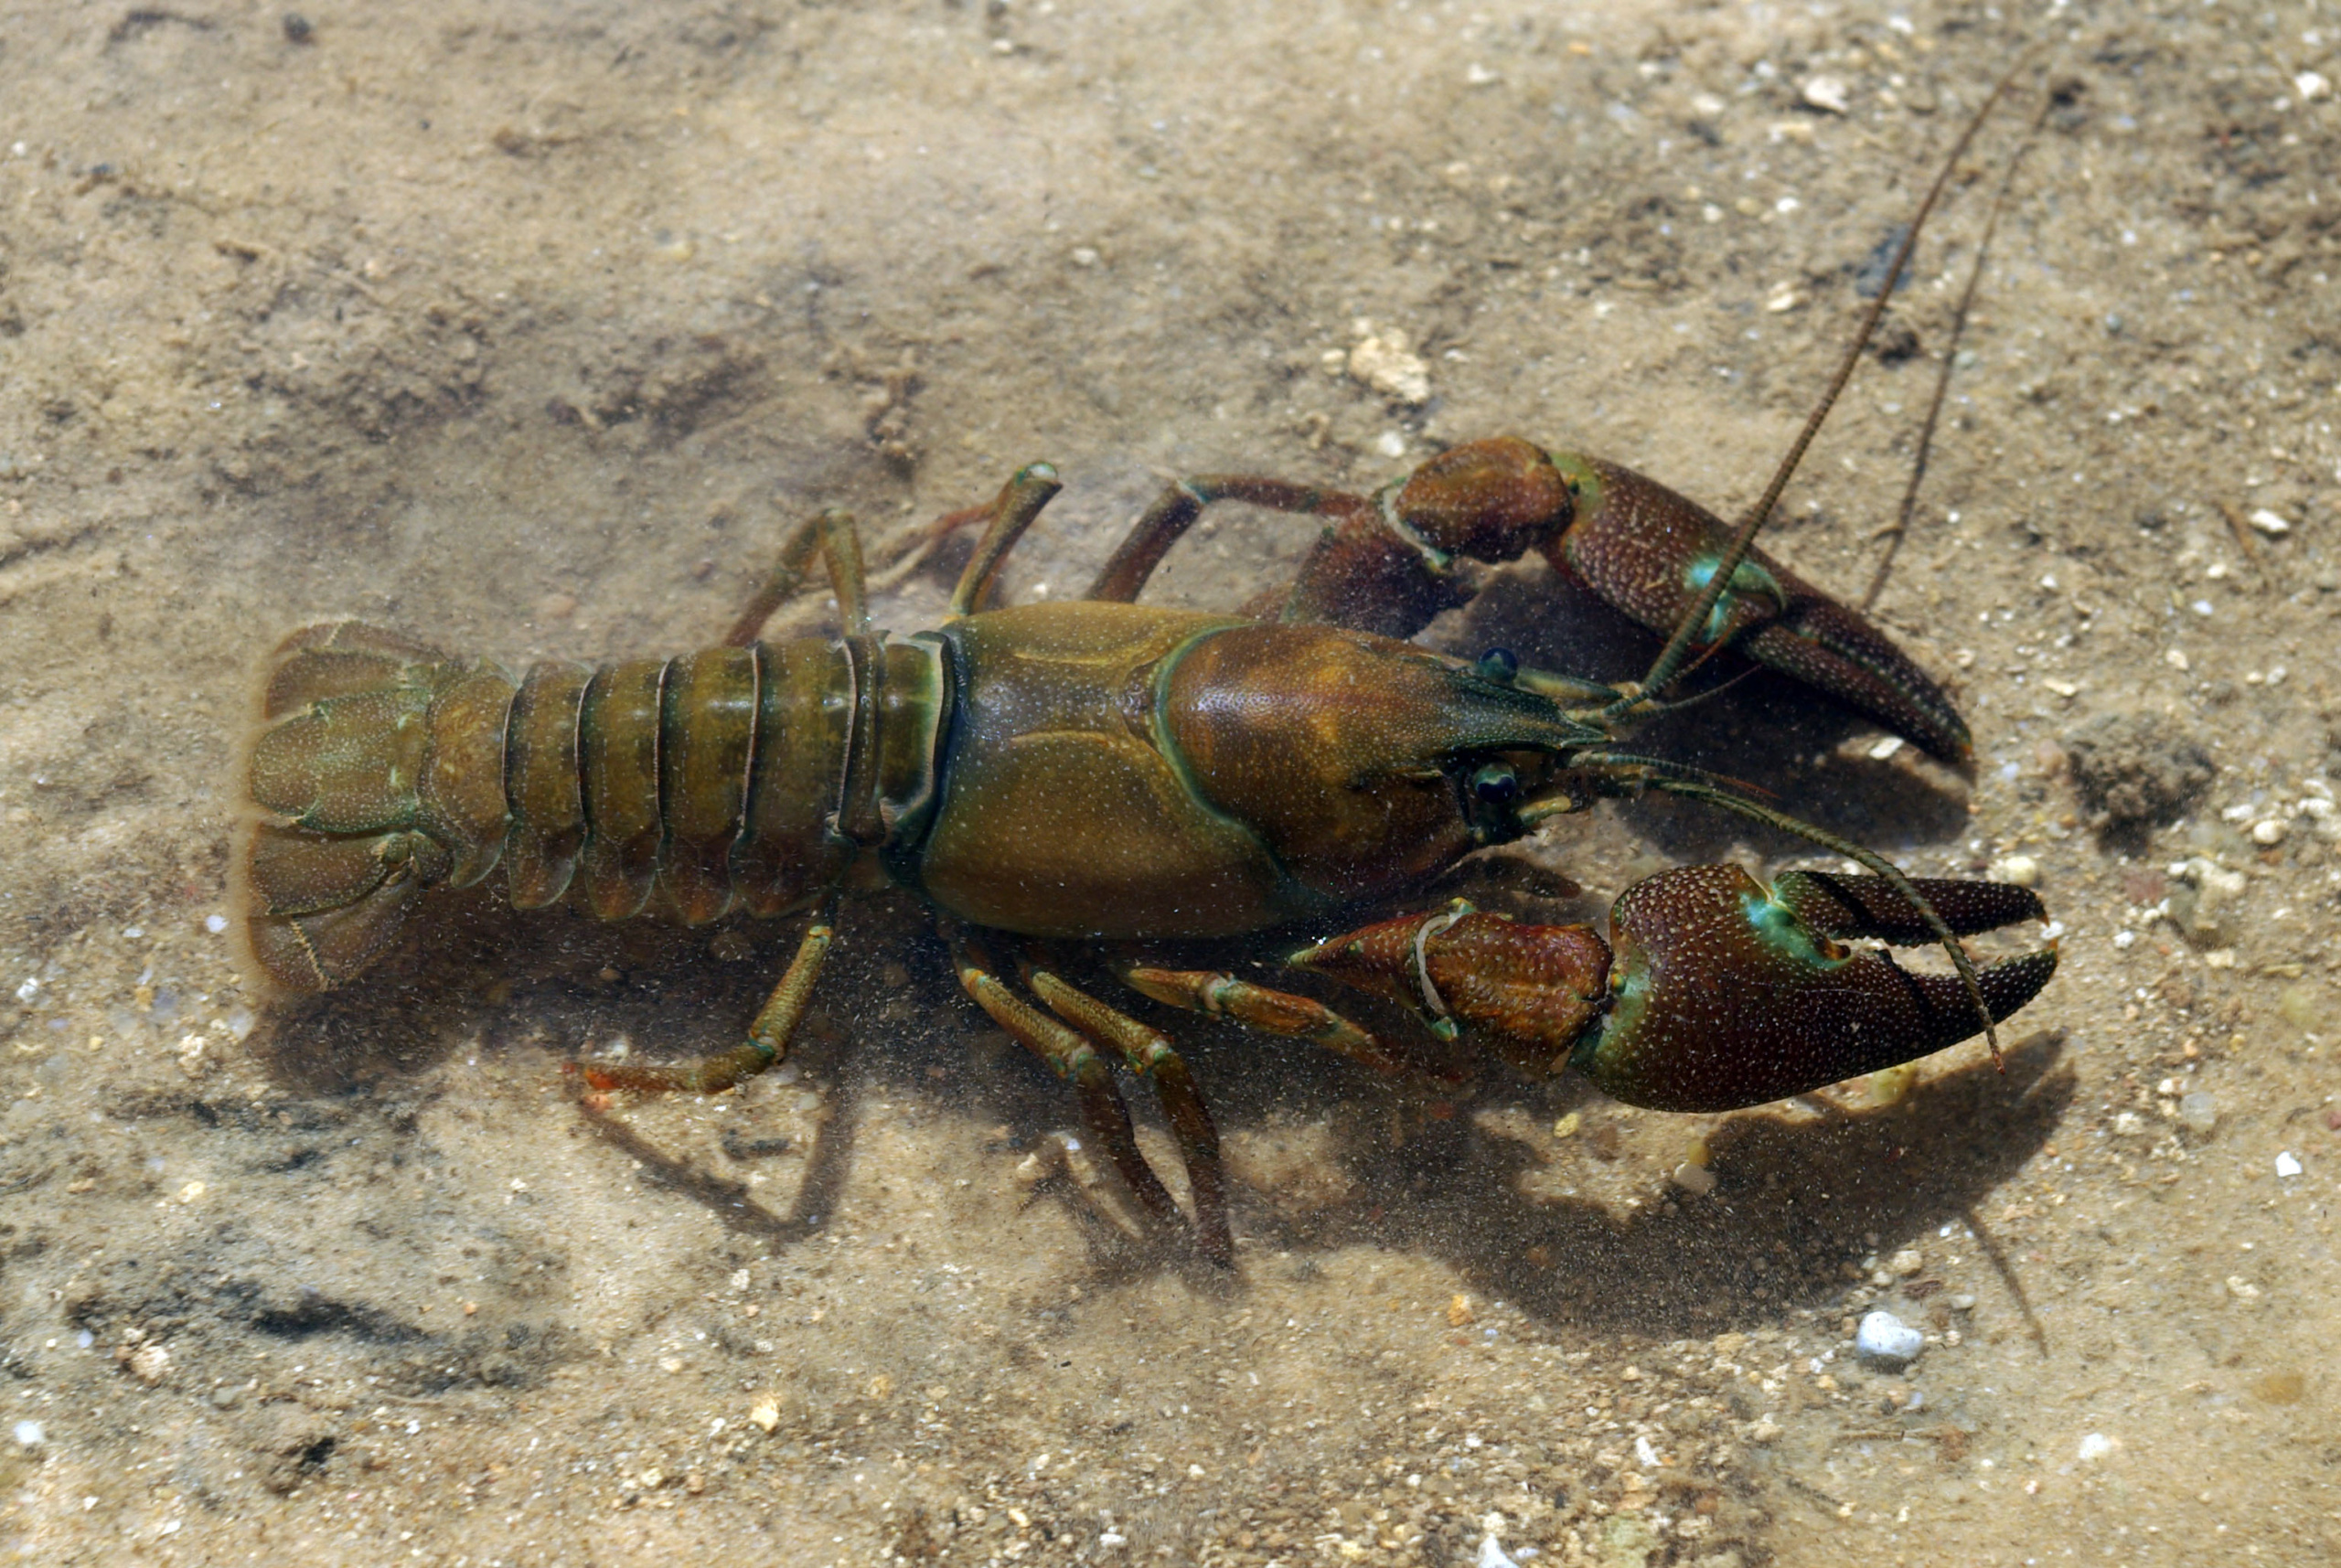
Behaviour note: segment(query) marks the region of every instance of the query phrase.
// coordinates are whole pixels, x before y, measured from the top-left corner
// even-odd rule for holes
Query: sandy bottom
[[[2335,1332],[2336,746],[2341,11],[2076,4],[2019,20],[1961,6],[917,4],[263,6],[19,6],[0,30],[0,1544],[39,1563],[1488,1563],[1655,1564],[2330,1563],[2341,1556]],[[580,1109],[558,1069],[581,1051],[678,1055],[728,1045],[795,941],[789,923],[696,932],[510,913],[494,888],[454,898],[364,984],[306,1008],[265,1006],[232,972],[223,880],[251,667],[286,628],[351,613],[507,661],[679,651],[713,640],[806,508],[852,506],[876,552],[1043,455],[1071,481],[1010,574],[1011,599],[1074,593],[1163,475],[1245,469],[1367,489],[1459,440],[1510,432],[1627,462],[1728,513],[1750,502],[1827,375],[1868,261],[2026,37],[2047,42],[1919,251],[1916,280],[1783,504],[1777,553],[1853,596],[1873,572],[1989,198],[2055,82],[1999,229],[1919,507],[1877,611],[1972,720],[1980,759],[1962,779],[1770,677],[1637,741],[1745,780],[1932,875],[2026,860],[2063,931],[2064,972],[2012,1028],[2004,1073],[1970,1044],[1908,1084],[1708,1119],[1641,1114],[1494,1067],[1442,1103],[1308,1049],[1171,1019],[1229,1136],[1239,1254],[1226,1275],[1128,1241],[1111,1193],[1048,1158],[1073,1101],[967,1004],[914,899],[859,901],[792,1063],[731,1095]],[[1798,854],[1701,813],[1634,805],[1563,823],[1528,854],[1582,885],[1581,916],[1663,862]],[[1509,569],[1431,640],[1630,676],[1652,645],[1578,613],[1542,570]],[[1155,599],[1228,607],[1289,576],[1309,527],[1233,509],[1173,556]],[[1853,1328],[1883,1308],[1927,1337],[1905,1371],[1859,1365]],[[886,598],[899,629],[941,613],[948,559]],[[1175,1167],[1145,1090],[1133,1085],[1147,1148]]]

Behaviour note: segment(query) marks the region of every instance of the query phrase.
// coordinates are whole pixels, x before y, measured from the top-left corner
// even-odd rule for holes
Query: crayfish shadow
[[[1727,655],[1692,680],[1705,695],[1688,707],[1648,720],[1628,735],[1620,750],[1693,765],[1741,784],[1755,797],[1841,836],[1891,852],[1956,838],[1967,826],[1967,779],[1903,746],[1885,759],[1870,755],[1878,726],[1798,681]],[[1434,625],[1432,640],[1445,651],[1471,657],[1491,647],[1507,647],[1527,666],[1609,683],[1640,679],[1661,648],[1661,640],[1540,560],[1497,571],[1466,608]],[[1652,796],[1626,805],[1621,814],[1632,830],[1677,860],[1715,860],[1743,842],[1768,858],[1812,852],[1804,840],[1696,803]]]
[[[1776,1321],[1783,1312],[1831,1303],[1844,1291],[1847,1259],[1887,1251],[1971,1211],[2024,1165],[2053,1134],[2077,1090],[2058,1034],[2044,1031],[2008,1051],[2004,1074],[1985,1061],[1929,1081],[1896,1105],[1811,1122],[1768,1115],[1736,1115],[1708,1137],[1716,1187],[1703,1198],[1675,1193],[1619,1216],[1593,1203],[1535,1200],[1522,1194],[1519,1179],[1538,1157],[1522,1144],[1458,1123],[1448,1147],[1408,1150],[1415,1200],[1343,1239],[1436,1252],[1481,1291],[1553,1324],[1653,1337],[1696,1337]]]
[[[499,878],[479,887],[435,895],[427,920],[418,920],[359,980],[333,993],[271,1001],[251,1048],[273,1084],[290,1093],[321,1096],[358,1093],[403,1081],[424,1079],[461,1051],[503,1059],[529,1045],[572,1056],[597,1041],[625,1034],[677,1054],[705,1054],[732,1042],[738,1020],[752,1015],[777,968],[710,961],[707,934],[649,920],[604,925],[566,908],[525,915],[512,910]],[[688,1006],[676,1007],[678,987],[687,993]]]
[[[495,878],[479,887],[438,896],[430,915],[346,990],[271,1004],[249,1046],[269,1082],[290,1096],[373,1104],[386,1113],[443,1093],[446,1072],[462,1056],[531,1092],[560,1079],[582,1127],[634,1164],[639,1177],[698,1204],[726,1229],[789,1245],[820,1233],[866,1169],[858,1164],[871,1105],[915,1103],[981,1129],[974,1138],[1007,1184],[1020,1158],[1080,1122],[1073,1095],[1047,1068],[999,1033],[960,990],[947,951],[925,905],[909,894],[879,892],[847,901],[816,998],[778,1072],[753,1081],[733,1122],[747,1145],[765,1140],[775,1098],[818,1089],[823,1110],[794,1147],[711,1160],[717,1141],[639,1124],[645,1101],[598,1111],[558,1069],[561,1060],[606,1056],[621,1042],[640,1061],[678,1064],[731,1049],[788,963],[806,923],[801,916],[766,922],[737,917],[695,930],[657,918],[603,923],[568,907],[516,912]],[[1146,1245],[1120,1233],[1063,1181],[1042,1181],[1032,1196],[1060,1200],[1085,1240],[1091,1276],[1103,1281],[1170,1269],[1202,1287],[1219,1288],[1215,1272],[1170,1248]],[[1204,1051],[1231,1077],[1259,1053],[1222,1028]],[[753,1193],[741,1178],[778,1157],[781,1179]],[[1160,1124],[1151,1095],[1126,1082],[1141,1123]],[[1339,1067],[1329,1058],[1297,1076],[1338,1083]]]

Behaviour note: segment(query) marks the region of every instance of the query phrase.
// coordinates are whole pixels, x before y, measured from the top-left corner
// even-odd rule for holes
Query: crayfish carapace
[[[1796,454],[1738,530],[1628,469],[1504,439],[1456,447],[1371,498],[1243,476],[1181,481],[1145,514],[1084,602],[982,609],[1003,560],[1059,486],[1045,464],[1021,471],[977,517],[987,524],[938,631],[873,633],[853,521],[829,511],[797,528],[764,591],[722,645],[677,658],[505,670],[349,621],[296,632],[273,656],[243,788],[251,810],[234,859],[253,969],[279,990],[315,993],[353,980],[383,953],[429,890],[475,883],[504,862],[518,908],[573,897],[604,920],[658,908],[689,923],[813,911],[795,958],[738,1048],[685,1069],[586,1066],[593,1087],[720,1091],[779,1061],[817,984],[839,891],[887,881],[918,891],[950,923],[961,982],[984,1010],[1079,1089],[1086,1122],[1146,1211],[1169,1221],[1180,1211],[1137,1148],[1111,1061],[1153,1081],[1187,1167],[1200,1247],[1221,1262],[1232,1252],[1215,1131],[1168,1036],[1063,977],[1049,955],[1059,942],[1156,943],[1281,932],[1313,939],[1290,963],[1405,1001],[1444,1035],[1470,1030],[1523,1066],[1578,1069],[1619,1100],[1679,1111],[1748,1106],[1916,1059],[1974,1036],[2031,1000],[2056,968],[2054,946],[1978,969],[1956,938],[2043,913],[2032,893],[1999,883],[1909,880],[1881,858],[1687,769],[1622,751],[1619,740],[1693,661],[1727,647],[1801,677],[1949,760],[1966,759],[1968,732],[1945,694],[1867,621],[1751,548]],[[1787,874],[1767,887],[1732,865],[1666,870],[1624,891],[1601,933],[1450,909],[1390,915],[1459,858],[1606,797],[1652,791],[1690,796],[1793,832],[1862,863],[1870,875]],[[1522,668],[1500,651],[1466,663],[1403,641],[1454,600],[1452,559],[1511,560],[1533,549],[1671,641],[1643,681],[1620,688]],[[1320,517],[1327,532],[1294,585],[1245,615],[1196,613],[1134,603],[1154,565],[1206,504],[1226,496]],[[1374,1036],[1318,1000],[1215,972],[1150,967],[1139,954],[1114,972],[1153,1000],[1305,1038],[1381,1065],[1393,1059]],[[844,635],[760,642],[768,613],[795,592],[817,552],[825,560]],[[1942,945],[1958,973],[1917,975],[1846,938]]]

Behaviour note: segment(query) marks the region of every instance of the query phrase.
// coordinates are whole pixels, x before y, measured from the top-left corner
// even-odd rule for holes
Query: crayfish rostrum
[[[961,982],[988,1014],[1078,1087],[1086,1121],[1145,1211],[1167,1221],[1179,1209],[1138,1150],[1110,1061],[1153,1080],[1187,1167],[1200,1247],[1223,1262],[1231,1251],[1216,1133],[1188,1070],[1166,1034],[1064,978],[1052,954],[1068,942],[1117,944],[1114,972],[1137,993],[1393,1065],[1393,1050],[1321,1001],[1220,973],[1149,965],[1144,944],[1280,933],[1296,966],[1396,998],[1446,1037],[1477,1038],[1527,1069],[1579,1069],[1618,1099],[1675,1111],[1748,1106],[1919,1058],[1989,1029],[2047,983],[2054,946],[1978,969],[1955,939],[2043,913],[2031,892],[1999,883],[1908,880],[1885,860],[1693,770],[1621,751],[1620,739],[1693,660],[1726,647],[1805,679],[1954,763],[1968,756],[1968,732],[1945,694],[1866,620],[1750,548],[1785,474],[1739,530],[1625,468],[1503,438],[1455,448],[1371,498],[1244,476],[1178,482],[1139,521],[1085,601],[983,609],[1001,561],[1058,487],[1045,464],[1022,470],[970,518],[986,524],[941,629],[893,636],[871,630],[856,528],[838,511],[805,522],[725,644],[680,657],[505,670],[350,621],[294,633],[272,659],[243,787],[251,810],[236,856],[244,935],[255,970],[281,990],[313,993],[348,983],[381,955],[430,889],[473,884],[503,862],[518,908],[574,898],[604,920],[659,909],[689,923],[812,911],[795,958],[737,1048],[684,1069],[587,1065],[593,1087],[720,1091],[779,1061],[815,987],[840,891],[887,881],[918,891],[947,922]],[[1462,857],[1606,797],[1652,791],[1690,796],[1796,833],[1864,864],[1870,875],[1788,873],[1767,886],[1735,866],[1688,866],[1634,883],[1610,911],[1609,933],[1404,905]],[[1523,668],[1501,650],[1463,662],[1402,640],[1458,598],[1452,559],[1513,560],[1533,549],[1671,641],[1644,681],[1619,688]],[[1235,615],[1136,604],[1153,566],[1206,504],[1227,497],[1323,518],[1325,536],[1293,585]],[[844,621],[842,635],[760,642],[764,622],[821,554]],[[1957,973],[1915,974],[1851,939],[1942,945]]]

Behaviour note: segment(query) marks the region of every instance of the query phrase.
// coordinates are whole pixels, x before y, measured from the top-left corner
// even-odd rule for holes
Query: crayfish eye
[[[1477,662],[1476,672],[1482,677],[1500,684],[1510,685],[1516,678],[1520,662],[1511,650],[1501,647],[1491,647],[1484,652]]]
[[[1470,780],[1471,792],[1477,800],[1491,806],[1507,805],[1518,797],[1520,791],[1516,774],[1511,766],[1500,763],[1491,763],[1479,768]]]

